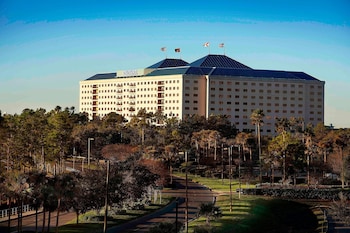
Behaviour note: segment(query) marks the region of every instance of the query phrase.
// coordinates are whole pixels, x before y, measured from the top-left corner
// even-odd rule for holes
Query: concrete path
[[[143,233],[148,232],[151,227],[158,223],[163,222],[175,222],[176,218],[176,204],[174,201],[173,203],[160,211],[145,217],[117,226],[109,228],[107,232],[110,233],[121,233],[138,232]],[[188,184],[188,216],[189,222],[196,217],[200,206],[202,203],[213,202],[216,198],[213,192],[205,187],[199,184],[189,181]],[[186,195],[185,188],[185,180],[181,178],[176,178],[175,176],[174,181],[178,185],[174,190],[163,191],[163,194],[178,197],[178,221],[184,223],[185,221],[185,214],[186,204],[185,199]]]

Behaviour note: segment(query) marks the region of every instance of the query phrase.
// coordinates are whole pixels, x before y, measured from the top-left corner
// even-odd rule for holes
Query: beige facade
[[[128,71],[121,71],[109,74],[99,74],[80,82],[80,112],[87,112],[91,120],[94,117],[103,117],[111,112],[115,112],[130,120],[139,110],[144,109],[148,112],[162,111],[166,117],[176,117],[181,119],[187,115],[196,114],[202,115],[207,117],[212,114],[217,115],[226,115],[230,120],[240,131],[255,130],[250,120],[251,112],[258,108],[263,110],[265,114],[264,123],[262,134],[274,134],[275,124],[275,119],[285,117],[295,117],[304,119],[305,125],[309,123],[316,124],[324,121],[324,82],[300,72],[254,70],[225,56],[219,55],[209,55],[190,64],[181,60],[171,59],[166,59],[161,62],[142,70]]]

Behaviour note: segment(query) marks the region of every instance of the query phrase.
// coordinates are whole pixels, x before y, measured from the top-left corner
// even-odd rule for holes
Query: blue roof
[[[147,76],[155,76],[170,75],[181,74],[185,74],[188,68],[189,67],[175,67],[177,68],[173,68],[157,69],[155,70],[146,75]]]
[[[245,69],[251,69],[251,68],[239,62],[224,55],[212,55],[210,54],[191,63],[189,66],[194,67],[217,67],[226,68]]]
[[[256,70],[250,69],[252,70],[244,69],[240,69],[220,68],[214,68],[213,72],[212,70],[211,76],[230,76],[243,77],[262,78],[266,78],[287,79],[292,79],[313,80],[317,80],[317,79],[313,77],[302,72],[279,71],[273,70]]]
[[[85,80],[95,80],[108,79],[112,79],[116,77],[116,73],[105,73],[101,74],[97,74]]]
[[[313,80],[319,80],[303,72],[268,70],[256,70],[249,67],[224,55],[208,55],[189,64],[181,59],[173,59],[167,58],[147,68],[156,69],[144,76],[180,75],[210,75],[212,79],[220,76],[240,77],[255,78],[265,78],[288,79]],[[106,73],[104,74],[97,74],[87,79],[88,80],[111,79],[116,78],[116,73]]]
[[[172,67],[187,66],[188,64],[189,63],[181,59],[173,59],[167,58],[163,60],[148,67],[146,68],[163,68]]]

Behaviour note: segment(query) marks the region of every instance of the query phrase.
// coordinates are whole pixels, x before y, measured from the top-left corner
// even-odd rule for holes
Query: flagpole
[[[225,48],[224,43],[220,43],[219,46],[219,48],[223,48],[224,51],[224,55],[226,55],[225,52]]]
[[[167,51],[166,47],[162,47],[161,50],[161,51],[165,53],[165,60],[167,57]]]
[[[207,42],[203,44],[203,46],[208,48],[208,54],[210,54],[210,44],[211,43]]]

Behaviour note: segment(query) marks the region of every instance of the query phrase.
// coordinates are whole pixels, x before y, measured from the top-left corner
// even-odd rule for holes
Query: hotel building
[[[255,130],[250,119],[251,113],[256,109],[262,109],[265,115],[264,124],[261,130],[262,134],[274,134],[275,124],[275,118],[288,118],[292,117],[303,118],[305,125],[309,123],[315,125],[320,122],[324,123],[324,87],[325,83],[303,72],[267,70],[256,70],[224,55],[214,55],[210,54],[191,63],[178,59],[165,59],[144,69],[124,70],[111,73],[97,74],[85,80],[80,82],[80,101],[79,111],[88,113],[90,119],[97,117],[103,117],[111,112],[115,112],[123,116],[128,120],[143,108],[148,112],[154,112],[161,111],[166,117],[175,117],[182,119],[187,115],[196,114],[205,116],[216,115],[226,115],[233,124],[241,131]]]

